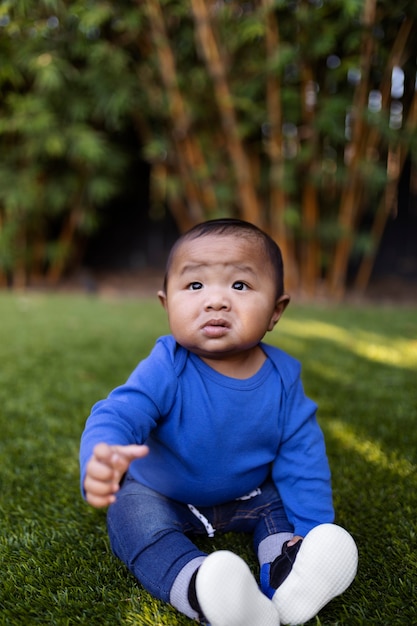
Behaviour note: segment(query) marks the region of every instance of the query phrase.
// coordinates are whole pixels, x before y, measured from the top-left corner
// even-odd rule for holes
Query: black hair
[[[163,288],[166,293],[169,272],[174,255],[180,246],[184,241],[191,240],[211,235],[231,235],[253,237],[257,239],[263,246],[266,254],[270,262],[275,278],[278,298],[284,293],[284,278],[283,263],[281,251],[277,244],[269,235],[253,224],[239,219],[231,218],[221,218],[200,223],[193,227],[181,236],[174,244],[171,250],[167,261]]]

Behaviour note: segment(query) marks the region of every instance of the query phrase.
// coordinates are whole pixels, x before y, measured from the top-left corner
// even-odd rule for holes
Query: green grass
[[[128,299],[106,300],[92,297],[47,295],[16,295],[2,293],[0,303],[0,625],[56,624],[185,626],[193,623],[170,607],[151,598],[110,553],[105,526],[105,512],[92,509],[79,496],[78,453],[79,438],[91,405],[125,379],[137,362],[147,354],[157,336],[167,331],[164,311],[153,301]],[[326,626],[411,625],[417,623],[417,487],[416,468],[417,446],[417,310],[411,308],[302,306],[292,305],[268,339],[302,360],[305,388],[320,406],[319,418],[325,434],[332,469],[337,522],[349,529],[358,543],[360,562],[358,577],[345,594],[325,607],[311,624]],[[228,536],[205,541],[208,548],[228,548],[240,552],[256,570],[248,536]]]

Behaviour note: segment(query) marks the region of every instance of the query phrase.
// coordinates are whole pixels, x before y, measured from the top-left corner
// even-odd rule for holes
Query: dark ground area
[[[106,297],[148,297],[156,299],[158,290],[162,288],[164,273],[162,269],[145,268],[136,270],[96,271],[83,271],[65,280],[54,290],[60,292],[64,291],[73,292],[82,292],[100,295]],[[377,303],[407,305],[417,306],[417,280],[408,280],[402,277],[392,276],[384,276],[373,280],[363,296],[350,291],[347,292],[345,300],[349,302],[366,303]],[[291,292],[292,300],[301,302],[305,300],[302,294]],[[327,299],[317,294],[313,301],[321,302]]]

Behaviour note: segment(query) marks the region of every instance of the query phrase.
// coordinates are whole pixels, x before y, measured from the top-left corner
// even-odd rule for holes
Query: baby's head
[[[248,222],[242,220],[230,218],[212,220],[198,224],[181,236],[176,242],[172,248],[167,261],[163,289],[166,294],[170,271],[176,254],[183,243],[208,236],[213,237],[235,237],[240,240],[246,239],[250,245],[255,247],[264,254],[265,262],[272,274],[276,287],[276,297],[277,299],[284,294],[284,279],[283,262],[280,248],[273,239],[258,227]]]
[[[171,332],[179,344],[203,358],[216,360],[241,355],[245,358],[250,354],[259,355],[257,347],[266,332],[272,330],[289,302],[289,297],[284,293],[283,266],[280,249],[272,239],[257,227],[249,223],[234,219],[218,219],[199,224],[183,235],[175,244],[168,259],[163,290],[158,295],[168,315]]]

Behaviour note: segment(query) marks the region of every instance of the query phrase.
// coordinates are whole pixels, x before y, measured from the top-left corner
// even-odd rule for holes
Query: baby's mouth
[[[211,319],[204,323],[202,327],[203,332],[208,336],[216,338],[221,336],[230,329],[230,324],[226,320],[222,319]]]
[[[229,323],[225,320],[220,318],[214,318],[205,322],[204,327],[209,326],[223,327],[227,328],[229,327]]]

